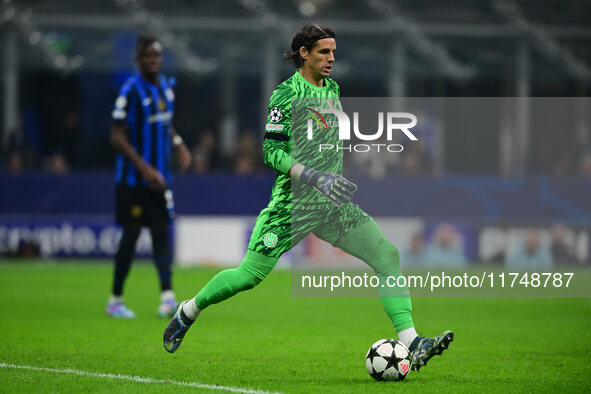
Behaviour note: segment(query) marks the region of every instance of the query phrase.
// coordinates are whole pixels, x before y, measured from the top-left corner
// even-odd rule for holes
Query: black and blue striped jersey
[[[144,160],[160,171],[169,184],[172,180],[171,170],[172,130],[172,122],[174,106],[174,95],[171,83],[163,76],[159,75],[159,86],[147,81],[138,73],[127,80],[122,87],[116,100],[112,116],[112,120],[117,123],[123,123],[129,127],[128,140],[133,147]],[[142,179],[134,165],[126,158],[121,153],[116,156],[116,183],[131,186],[147,186],[146,182]]]

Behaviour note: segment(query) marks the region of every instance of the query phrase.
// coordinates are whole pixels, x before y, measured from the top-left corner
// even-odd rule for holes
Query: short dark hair
[[[297,33],[293,36],[291,44],[291,50],[283,55],[283,60],[288,61],[299,69],[304,62],[304,60],[300,55],[299,51],[302,46],[311,51],[317,41],[324,38],[335,38],[336,34],[327,26],[323,26],[313,23],[308,23],[300,28]]]
[[[157,38],[150,36],[140,35],[142,36],[138,36],[136,44],[135,53],[136,57],[140,57],[143,53],[148,47],[156,42],[159,42]]]

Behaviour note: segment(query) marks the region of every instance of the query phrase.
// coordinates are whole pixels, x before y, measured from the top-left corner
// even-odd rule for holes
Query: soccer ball
[[[399,381],[404,380],[411,368],[410,351],[405,345],[398,341],[393,339],[381,339],[373,344],[369,349],[366,355],[366,367],[369,374],[375,379],[379,381]]]

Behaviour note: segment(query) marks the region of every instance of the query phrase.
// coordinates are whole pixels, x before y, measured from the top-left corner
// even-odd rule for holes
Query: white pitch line
[[[222,390],[239,393],[256,394],[282,394],[258,390],[227,386],[214,385],[192,382],[177,381],[165,379],[157,379],[126,375],[91,372],[81,370],[67,369],[59,369],[4,363],[0,363],[0,367],[5,368],[10,368],[28,370],[41,371],[68,374],[72,374],[82,376],[124,380],[142,383],[170,384],[182,386],[209,389],[212,390]]]

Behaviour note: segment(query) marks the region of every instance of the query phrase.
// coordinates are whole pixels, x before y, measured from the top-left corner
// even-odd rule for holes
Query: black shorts
[[[116,222],[120,224],[125,224],[139,221],[145,226],[150,226],[159,222],[169,223],[174,216],[174,205],[172,193],[171,189],[160,190],[156,190],[140,186],[132,186],[116,185]]]

